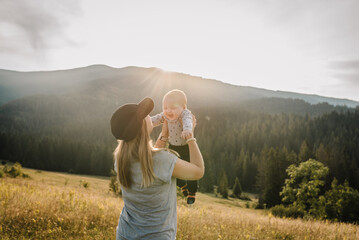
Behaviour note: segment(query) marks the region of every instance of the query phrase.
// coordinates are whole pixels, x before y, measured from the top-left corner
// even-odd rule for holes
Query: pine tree
[[[223,168],[219,179],[218,191],[222,196],[224,198],[228,198],[228,179],[224,169]]]
[[[235,182],[233,188],[233,195],[238,198],[240,198],[242,191],[242,190],[238,177],[236,177]]]
[[[286,175],[285,171],[289,165],[288,153],[285,147],[281,151],[277,148],[275,149],[271,147],[263,150],[261,154],[261,163],[259,166],[259,172],[257,182],[260,191],[259,200],[259,205],[266,204],[269,208],[281,202],[281,199],[279,193],[281,191]]]
[[[206,169],[206,173],[202,179],[200,180],[199,187],[201,192],[208,192],[212,193],[214,189],[215,182],[215,178],[213,173],[214,167],[213,169],[213,164],[208,155],[207,152],[202,152],[202,155],[205,163]]]
[[[298,156],[300,162],[304,162],[308,160],[313,157],[312,154],[312,153],[307,142],[307,141],[304,140],[301,145],[301,146]]]
[[[328,165],[328,161],[329,159],[327,151],[325,149],[323,144],[321,143],[319,147],[316,152],[316,158],[317,160],[325,165]]]

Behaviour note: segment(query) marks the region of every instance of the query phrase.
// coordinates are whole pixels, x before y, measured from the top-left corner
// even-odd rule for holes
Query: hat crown
[[[134,139],[137,135],[141,128],[143,119],[151,112],[154,106],[153,100],[150,98],[145,98],[138,104],[125,104],[118,108],[113,114],[110,121],[111,127],[111,131],[113,135],[116,139],[127,141]]]

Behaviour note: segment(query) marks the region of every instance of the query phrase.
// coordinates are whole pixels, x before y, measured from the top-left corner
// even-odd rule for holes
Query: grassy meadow
[[[49,172],[29,169],[23,169],[31,178],[0,178],[0,239],[115,239],[115,229],[123,204],[123,200],[109,191],[109,179],[98,177]],[[199,193],[195,204],[189,208],[182,198],[178,198],[178,224],[177,239],[293,239],[359,239],[359,225],[295,219],[282,219],[273,217],[266,211],[246,208],[246,202],[232,199],[226,200],[209,195]]]

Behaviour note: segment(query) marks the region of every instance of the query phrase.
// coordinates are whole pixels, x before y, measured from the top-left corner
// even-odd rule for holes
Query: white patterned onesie
[[[181,114],[180,117],[174,120],[170,120],[166,118],[162,112],[151,117],[151,121],[152,121],[154,127],[158,126],[164,122],[164,119],[166,119],[168,124],[169,136],[169,143],[172,145],[177,146],[181,146],[186,145],[186,140],[181,138],[182,131],[187,130],[191,131],[192,133],[193,127],[192,114],[190,110],[186,109],[184,109]]]

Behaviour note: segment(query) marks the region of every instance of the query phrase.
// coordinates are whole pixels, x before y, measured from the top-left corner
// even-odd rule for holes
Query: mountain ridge
[[[133,82],[138,81],[144,81],[150,79],[150,84],[156,85],[163,84],[164,86],[172,84],[175,88],[189,88],[182,84],[173,84],[176,81],[184,81],[187,83],[196,84],[198,88],[211,85],[213,91],[226,89],[226,93],[222,96],[228,99],[233,98],[234,102],[241,101],[252,100],[262,98],[284,98],[301,99],[311,104],[326,102],[332,105],[348,106],[352,108],[359,106],[359,102],[353,100],[327,97],[314,94],[308,94],[266,89],[249,86],[240,86],[213,79],[209,79],[184,73],[170,72],[154,67],[145,68],[143,67],[129,66],[121,68],[115,68],[105,65],[97,64],[78,68],[49,71],[35,71],[25,72],[10,70],[0,69],[0,106],[5,103],[12,100],[36,94],[45,94],[64,93],[71,92],[75,89],[94,81],[117,80],[121,79],[124,84],[128,84],[123,78],[130,78]],[[156,82],[159,78],[162,81]],[[167,86],[167,91],[171,86]],[[159,92],[163,95],[163,90]],[[170,84],[165,84],[169,82],[173,82]]]

